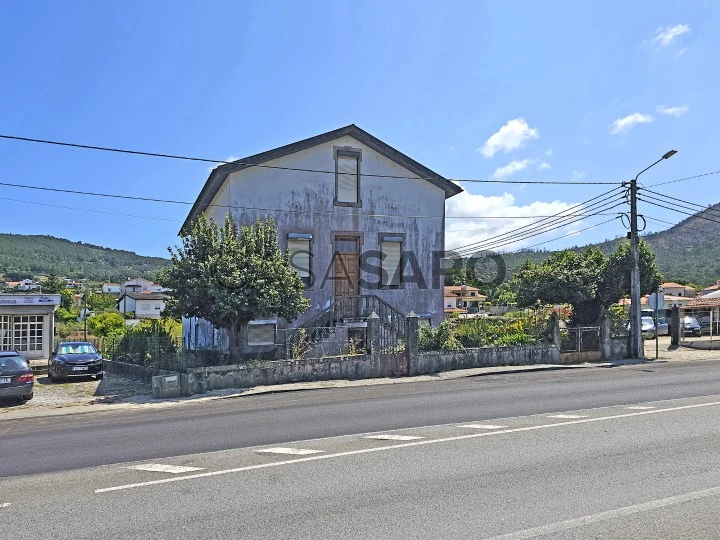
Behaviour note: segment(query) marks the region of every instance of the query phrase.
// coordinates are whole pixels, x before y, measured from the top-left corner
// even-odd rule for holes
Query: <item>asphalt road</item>
[[[23,456],[19,459],[0,459],[0,477],[65,470],[116,463],[367,432],[633,403],[720,393],[720,363],[706,362],[659,363],[626,366],[489,376],[425,383],[308,391],[243,397],[148,411],[103,412],[55,417],[0,421],[0,451],[2,455]]]
[[[60,457],[72,440],[88,441],[94,432],[97,445],[89,444],[86,454],[97,459],[114,445],[122,447],[105,458],[105,466],[80,468],[69,464],[54,466],[56,471],[0,478],[0,536],[10,538],[226,539],[247,538],[505,538],[661,538],[717,539],[720,525],[720,368],[706,362],[553,372],[347,390],[293,393],[175,408],[162,413],[86,414],[66,418],[56,427],[25,421],[13,432],[2,422],[0,464],[8,470],[8,456],[43,455]],[[34,440],[45,450],[6,451],[6,442],[13,445]],[[145,457],[138,461],[116,459],[138,452]],[[218,438],[229,448],[212,452]],[[154,428],[165,448],[151,436]],[[195,445],[206,450],[186,451]]]

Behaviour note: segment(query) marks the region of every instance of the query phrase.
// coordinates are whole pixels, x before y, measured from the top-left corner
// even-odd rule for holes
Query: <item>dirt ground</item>
[[[4,412],[40,407],[51,408],[108,403],[116,403],[128,401],[139,402],[152,400],[151,394],[152,390],[150,383],[130,379],[106,372],[105,377],[101,380],[96,380],[92,377],[78,378],[67,382],[51,383],[46,375],[40,375],[36,377],[33,399],[23,404],[14,401],[0,400],[0,415]]]

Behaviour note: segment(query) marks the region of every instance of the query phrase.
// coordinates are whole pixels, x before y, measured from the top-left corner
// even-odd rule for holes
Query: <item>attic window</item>
[[[360,193],[360,172],[361,152],[357,150],[345,148],[335,148],[335,155],[336,171],[334,204],[342,206],[361,206]]]

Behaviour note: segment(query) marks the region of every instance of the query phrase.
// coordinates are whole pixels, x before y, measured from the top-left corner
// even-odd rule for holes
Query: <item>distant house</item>
[[[689,286],[685,286],[677,283],[671,282],[660,284],[659,291],[663,294],[667,296],[684,297],[694,298],[696,296],[696,292],[695,288]]]
[[[705,288],[700,291],[699,295],[702,296],[706,295],[713,292],[720,290],[720,280],[717,280],[716,284]]]
[[[125,293],[130,292],[134,293],[147,292],[155,292],[160,293],[164,291],[162,286],[144,278],[134,278],[123,283],[121,293]]]
[[[663,310],[670,309],[675,306],[682,309],[688,306],[693,301],[693,297],[683,296],[677,296],[666,294],[664,294],[664,305]],[[649,295],[641,296],[641,309],[649,309]],[[631,303],[630,298],[623,298],[618,303],[618,305],[630,307]]]
[[[122,290],[121,284],[111,283],[104,283],[102,286],[102,292],[105,294],[121,294]]]
[[[117,309],[124,314],[133,313],[136,319],[153,318],[160,318],[161,314],[165,307],[165,301],[166,295],[162,293],[145,291],[146,292],[128,292],[122,293],[117,302]]]
[[[32,279],[27,278],[19,281],[7,282],[5,284],[8,289],[14,289],[20,291],[32,291],[40,289],[40,285],[34,282]]]
[[[487,300],[486,296],[481,294],[479,288],[463,285],[458,286],[444,286],[444,313],[477,313]]]

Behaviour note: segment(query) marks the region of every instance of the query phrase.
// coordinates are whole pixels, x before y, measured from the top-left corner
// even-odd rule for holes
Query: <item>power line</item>
[[[598,211],[597,213],[587,214],[579,216],[575,220],[568,222],[559,224],[556,226],[539,231],[532,234],[528,234],[518,238],[509,238],[497,241],[469,250],[463,250],[459,255],[459,259],[473,252],[495,250],[505,246],[515,244],[533,237],[545,234],[568,226],[586,219],[601,214]],[[604,211],[619,206],[620,202],[605,208],[601,209]],[[454,252],[458,250],[450,250]]]
[[[645,202],[654,206],[657,206],[662,208],[680,213],[688,216],[706,220],[711,222],[720,224],[720,221],[708,218],[704,216],[699,213],[690,213],[671,207],[663,205],[653,202],[638,198],[638,200]]]
[[[193,202],[169,199],[161,199],[124,195],[66,189],[4,182],[0,182],[0,186],[10,187],[76,195],[81,195],[146,202],[193,206]],[[212,204],[208,203],[200,206],[208,207],[225,208],[231,210],[240,210],[293,213],[324,215],[346,216],[350,214],[335,212],[329,212],[295,209],[280,209],[257,207],[251,207],[234,205]],[[443,215],[405,215],[383,214],[356,214],[360,217],[379,217],[411,219],[442,219]],[[445,216],[445,219],[521,219],[530,218],[527,216]]]
[[[662,198],[655,197],[651,195],[643,195],[648,199],[662,203],[668,204],[672,204],[676,207],[691,211],[694,214],[701,212],[707,212],[710,216],[720,218],[720,213],[719,211],[707,208],[703,208],[699,209],[688,205],[673,201],[671,202],[666,200]]]
[[[613,189],[599,195],[560,212],[549,218],[545,218],[521,227],[507,233],[502,233],[477,242],[455,248],[456,251],[476,250],[479,245],[487,244],[490,241],[498,239],[506,239],[507,235],[515,236],[519,236],[559,222],[576,216],[580,213],[586,212],[599,204],[618,196],[617,194],[611,195],[616,189]],[[543,223],[550,221],[549,223]]]
[[[683,225],[683,229],[685,229],[705,234],[709,234],[717,236],[720,236],[720,234],[712,231],[703,231],[703,230],[690,227]],[[669,225],[673,227],[680,225],[671,222],[652,217],[644,216],[646,220],[662,223]],[[653,234],[658,234],[657,232]]]
[[[490,216],[487,218],[510,219],[515,219],[526,218],[530,219],[537,218],[543,218],[556,217],[557,214],[553,215],[548,215],[526,216]],[[463,229],[446,229],[446,232],[452,233],[461,232],[478,232],[488,230],[485,228]],[[614,216],[618,214],[613,212],[614,213],[600,213],[595,215],[612,215]],[[485,219],[483,218],[468,218],[466,219]],[[460,216],[455,219],[462,219]]]
[[[57,208],[69,210],[96,213],[106,215],[112,215],[126,217],[145,219],[176,222],[177,223],[182,223],[182,220],[152,216],[146,216],[130,214],[111,212],[101,210],[97,210],[65,206],[35,201],[29,201],[4,197],[0,197],[0,200],[4,200],[14,202]]]
[[[289,167],[237,161],[231,161],[160,153],[81,144],[0,134],[0,138],[10,140],[44,144],[75,148],[154,157],[209,163],[222,164],[231,164],[262,168],[301,172],[306,172],[322,174],[336,174],[336,171]],[[365,173],[360,173],[360,176],[381,178],[423,180],[447,180],[455,182],[485,183],[498,184],[523,184],[588,185],[616,185],[620,182],[584,182],[562,181],[528,181],[506,180],[464,179],[450,179],[438,177],[414,177],[398,175],[389,175]]]
[[[598,223],[576,231],[571,232],[562,236],[558,237],[542,242],[528,246],[527,246],[522,249],[531,249],[535,247],[556,241],[567,237],[576,235],[580,233],[600,226],[614,221],[620,218],[616,216],[611,219]],[[603,214],[595,214],[598,215],[605,215]]]
[[[684,181],[703,177],[718,174],[720,173],[720,169],[716,171],[710,172],[684,178],[677,179],[669,181],[659,183],[651,184],[647,187],[655,187],[675,183]]]
[[[700,204],[688,201],[667,195],[647,189],[642,189],[641,191],[654,194],[659,196],[665,199],[669,199],[673,201],[696,207],[700,210],[705,211],[709,211],[716,212],[720,213],[720,210],[713,209],[708,206],[704,206]]]

